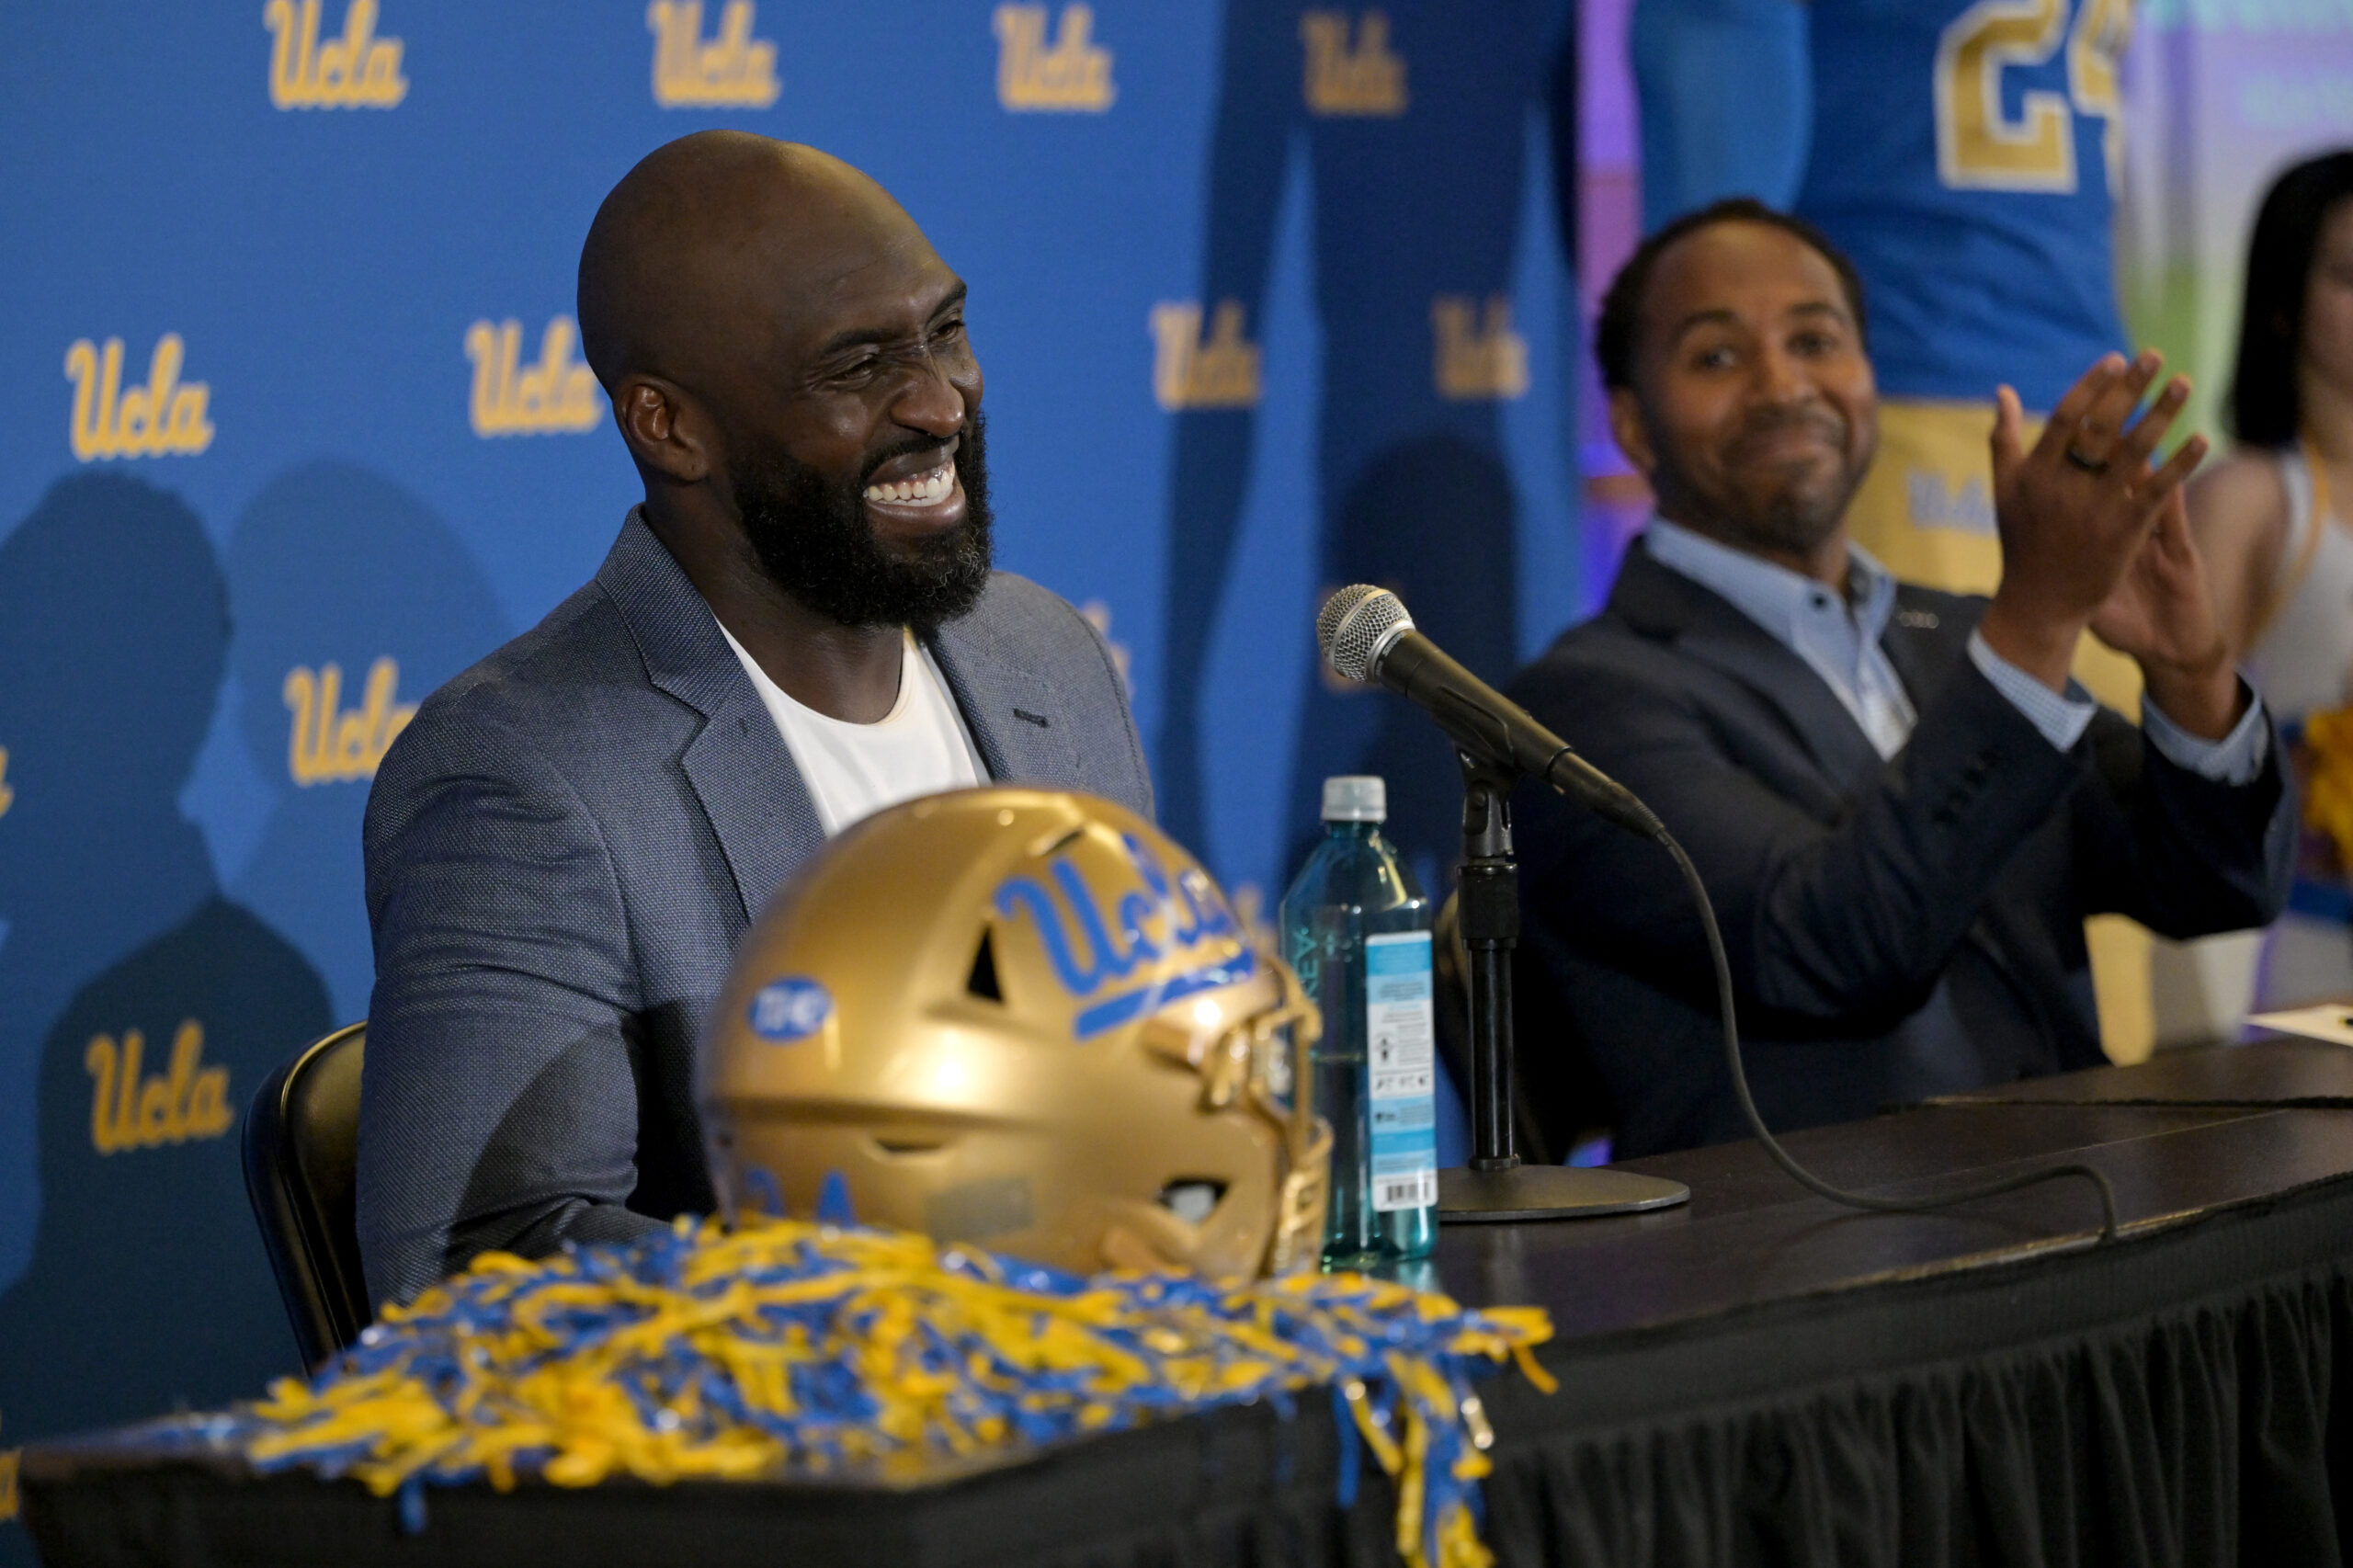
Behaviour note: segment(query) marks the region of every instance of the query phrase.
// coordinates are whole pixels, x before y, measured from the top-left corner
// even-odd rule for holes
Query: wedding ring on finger
[[[2063,449],[2063,456],[2067,462],[2079,470],[2095,475],[2103,473],[2111,466],[2107,459],[2095,459],[2084,453],[2071,442]]]

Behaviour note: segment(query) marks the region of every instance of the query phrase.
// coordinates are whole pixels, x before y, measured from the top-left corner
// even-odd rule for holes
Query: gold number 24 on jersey
[[[2120,180],[2122,133],[2117,65],[2129,32],[2131,0],[1978,0],[1942,31],[1935,64],[1934,87],[1939,179],[1948,187],[2073,194],[2078,187],[2074,114],[2104,120],[2103,148],[2111,194]],[[2042,66],[2056,53],[2064,40],[2068,93],[2041,89],[2025,92],[2017,118],[2006,116],[2002,87],[2005,69]]]

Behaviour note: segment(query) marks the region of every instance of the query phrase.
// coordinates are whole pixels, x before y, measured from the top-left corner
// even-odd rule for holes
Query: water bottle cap
[[[1386,817],[1385,781],[1379,776],[1340,776],[1327,778],[1324,786],[1322,815],[1325,822],[1384,822]]]

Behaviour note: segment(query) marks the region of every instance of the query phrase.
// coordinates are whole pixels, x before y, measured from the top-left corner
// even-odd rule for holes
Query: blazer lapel
[[[1962,652],[1974,619],[1957,609],[1949,598],[1899,585],[1896,608],[1881,639],[1881,646],[1916,710],[1923,711],[1957,667],[1955,660]]]
[[[926,641],[993,781],[1009,783],[1084,778],[1075,751],[1074,728],[1059,693],[1033,669],[1023,669],[1014,650],[1005,644],[994,619],[978,609],[941,627]]]
[[[1723,598],[1656,562],[1638,542],[1628,549],[1609,604],[1636,631],[1672,642],[1677,649],[1745,687],[1775,712],[1827,779],[1842,790],[1881,765],[1881,758],[1867,735],[1821,676],[1794,653]]]
[[[701,713],[705,721],[679,761],[728,861],[746,920],[756,917],[784,880],[824,842],[824,833],[810,794],[777,727],[698,590],[633,508],[597,577],[631,631],[652,684]]]

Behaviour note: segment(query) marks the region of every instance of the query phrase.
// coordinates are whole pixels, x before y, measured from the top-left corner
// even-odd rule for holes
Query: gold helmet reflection
[[[1077,1271],[1173,1266],[1227,1281],[1312,1267],[1320,1244],[1332,1138],[1309,1104],[1305,1053],[1318,1025],[1287,966],[1251,946],[1216,885],[1193,858],[1137,814],[1089,795],[991,787],[930,797],[879,812],[828,844],[788,885],[745,938],[700,1054],[699,1091],[722,1205],[811,1216],[836,1180],[858,1221],[909,1229]]]

